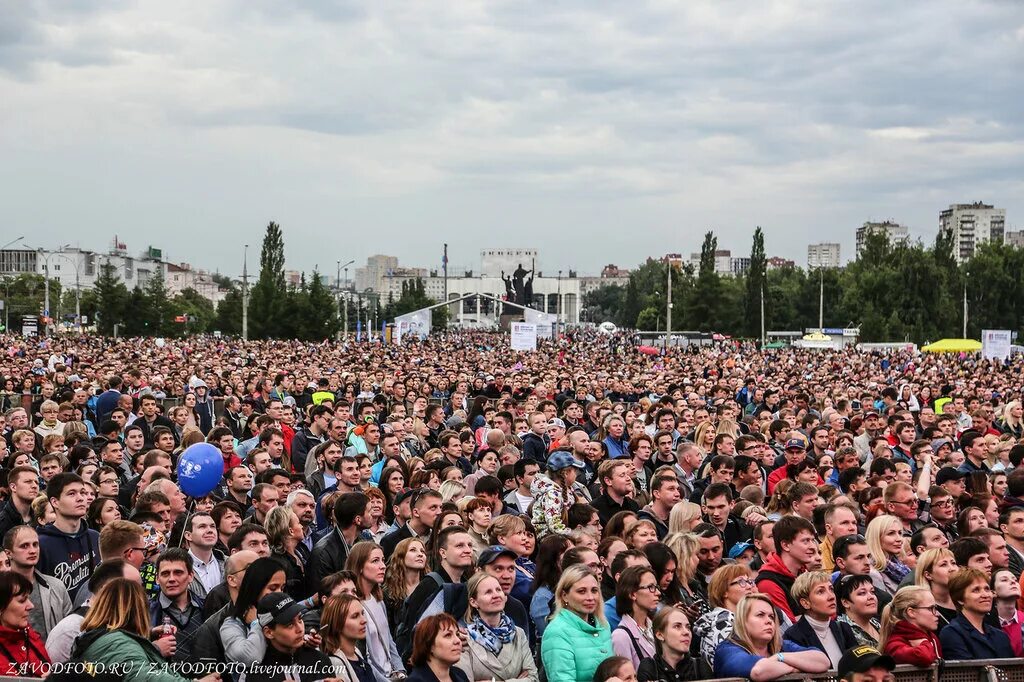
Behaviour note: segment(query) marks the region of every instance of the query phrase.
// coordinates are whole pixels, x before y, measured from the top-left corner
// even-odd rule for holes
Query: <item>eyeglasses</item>
[[[939,507],[952,506],[953,504],[952,499],[944,499],[946,500],[936,501],[931,503],[931,506],[935,507]]]
[[[908,505],[908,506],[916,502],[913,498],[908,500],[902,500],[904,501],[896,500],[892,500],[891,503],[893,504],[904,505]]]
[[[935,615],[939,615],[939,607],[936,605],[926,606],[928,607],[915,606],[907,607],[920,610],[926,610],[930,611]]]
[[[745,587],[751,587],[755,586],[755,580],[748,578],[739,578],[729,583],[730,586],[735,585],[739,585]]]
[[[656,594],[661,592],[659,585],[654,583],[647,585],[642,585],[638,587],[638,590],[644,590],[648,591],[652,594]]]

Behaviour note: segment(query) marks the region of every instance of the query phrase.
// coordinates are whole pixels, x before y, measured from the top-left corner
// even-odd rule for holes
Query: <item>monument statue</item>
[[[520,262],[512,276],[515,293],[515,302],[525,306],[529,305],[532,295],[532,277],[530,283],[530,293],[528,296],[525,281],[525,277],[533,272],[533,270],[525,270]]]
[[[515,302],[515,292],[513,282],[511,277],[505,275],[504,271],[501,271],[501,278],[505,286],[506,294],[506,300],[510,302]]]

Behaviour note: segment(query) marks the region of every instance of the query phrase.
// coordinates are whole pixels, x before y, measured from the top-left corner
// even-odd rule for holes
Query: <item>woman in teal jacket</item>
[[[560,682],[591,682],[598,664],[613,654],[610,630],[604,616],[604,610],[599,581],[593,572],[585,565],[574,565],[565,569],[555,589],[555,608],[554,615],[544,632],[541,645],[541,656],[547,679]]]
[[[150,640],[149,614],[143,589],[139,583],[121,578],[108,582],[93,598],[81,626],[82,634],[76,641],[72,658],[104,667],[106,672],[119,671],[124,682],[188,682],[185,678],[173,672],[159,651]],[[200,678],[199,682],[218,682],[221,678],[216,673]]]

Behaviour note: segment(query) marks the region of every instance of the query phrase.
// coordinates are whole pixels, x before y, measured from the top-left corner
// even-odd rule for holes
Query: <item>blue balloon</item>
[[[219,449],[209,443],[201,442],[188,447],[180,456],[177,467],[178,480],[181,490],[187,495],[194,498],[204,497],[216,488],[220,483],[223,477],[224,460]]]

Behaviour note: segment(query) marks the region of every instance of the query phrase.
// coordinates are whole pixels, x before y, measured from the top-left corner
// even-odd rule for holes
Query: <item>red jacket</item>
[[[782,561],[777,553],[771,552],[761,568],[756,579],[756,584],[759,591],[768,596],[773,604],[784,612],[792,623],[796,621],[798,613],[791,595],[791,589],[796,577]]]
[[[47,670],[50,662],[45,646],[39,635],[30,627],[25,630],[17,630],[0,626],[0,676],[43,677]]]
[[[893,658],[897,664],[907,664],[922,667],[929,667],[942,657],[941,645],[937,636],[933,633],[925,631],[905,620],[900,620],[895,623],[892,633],[886,640],[883,653],[887,654]],[[921,639],[925,640],[916,646],[911,646],[909,641]]]

